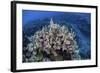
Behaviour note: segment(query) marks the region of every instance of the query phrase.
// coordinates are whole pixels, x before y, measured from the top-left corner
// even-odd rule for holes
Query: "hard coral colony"
[[[61,25],[54,23],[52,19],[51,18],[50,25],[46,26],[43,27],[42,30],[37,30],[39,31],[35,32],[35,34],[29,38],[30,42],[27,46],[26,48],[31,55],[29,58],[24,58],[24,62],[37,62],[52,61],[57,61],[72,60],[79,60],[80,58],[78,46],[77,42],[75,38],[76,34],[75,33],[72,29],[70,29],[64,25],[61,26]]]

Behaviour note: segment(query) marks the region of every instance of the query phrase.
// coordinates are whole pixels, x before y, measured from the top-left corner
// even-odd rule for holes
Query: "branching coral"
[[[25,62],[26,61],[31,62],[48,61],[58,61],[69,60],[80,59],[80,57],[78,53],[79,50],[78,47],[77,41],[75,39],[76,35],[74,31],[71,29],[70,29],[64,25],[62,26],[58,25],[60,24],[55,24],[51,18],[50,25],[48,26],[46,26],[42,28],[43,29],[36,32],[35,33],[34,35],[29,38],[31,42],[31,43],[28,44],[27,47],[26,47],[31,54],[30,58],[26,58]]]

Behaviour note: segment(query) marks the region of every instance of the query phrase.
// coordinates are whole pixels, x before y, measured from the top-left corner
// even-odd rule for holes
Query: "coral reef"
[[[53,61],[57,61],[72,60],[77,60],[81,59],[80,55],[79,54],[79,50],[77,42],[75,36],[76,38],[76,33],[74,32],[72,28],[69,28],[63,25],[62,26],[56,23],[55,24],[51,18],[50,25],[46,26],[45,26],[40,30],[36,31],[35,34],[28,38],[30,42],[26,47],[23,48],[26,50],[27,50],[25,54],[23,56],[23,62],[38,62]]]

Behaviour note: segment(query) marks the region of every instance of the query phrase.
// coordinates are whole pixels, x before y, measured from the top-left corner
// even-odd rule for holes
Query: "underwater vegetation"
[[[40,30],[36,31],[33,36],[28,37],[30,43],[27,44],[25,48],[24,46],[24,50],[26,50],[27,51],[25,55],[23,55],[23,59],[24,57],[23,61],[26,62],[37,62],[52,61],[57,61],[72,60],[77,60],[81,59],[80,55],[79,54],[79,50],[78,45],[76,39],[76,34],[73,30],[72,28],[69,28],[63,25],[60,25],[56,23],[55,24],[51,18],[50,25],[46,26],[45,26]]]

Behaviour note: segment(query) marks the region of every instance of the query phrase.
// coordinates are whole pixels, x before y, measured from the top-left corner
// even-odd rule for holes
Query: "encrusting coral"
[[[75,32],[71,29],[70,29],[64,25],[61,26],[61,25],[54,23],[52,19],[51,18],[50,25],[46,26],[43,27],[42,30],[38,30],[33,36],[29,37],[30,42],[27,46],[26,48],[31,55],[29,58],[24,58],[25,60],[25,62],[36,62],[51,61],[57,61],[72,60],[79,60],[80,58],[78,46],[77,42],[75,38],[76,36]]]

